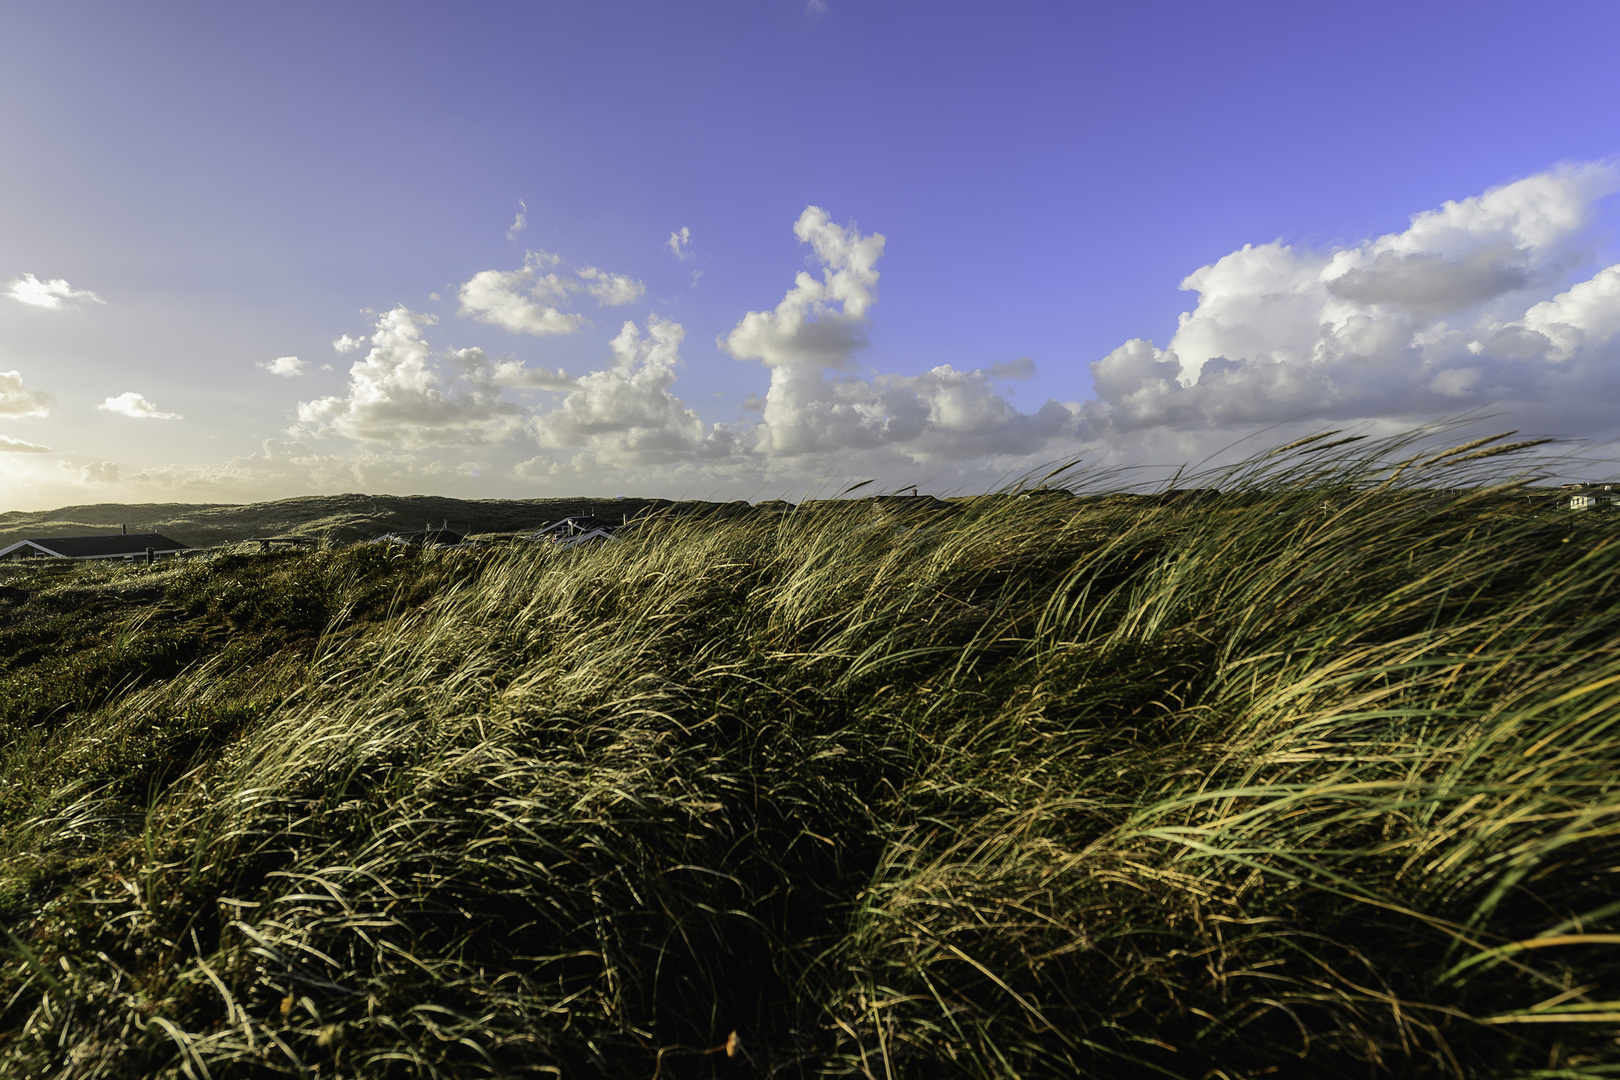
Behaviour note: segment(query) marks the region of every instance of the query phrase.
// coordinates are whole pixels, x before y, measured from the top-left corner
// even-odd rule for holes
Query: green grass
[[[17,1076],[592,1076],[1595,1077],[1620,1075],[1620,544],[1610,518],[1534,507],[1515,484],[1490,482],[1515,459],[1485,445],[1437,459],[1402,441],[1290,448],[1214,478],[1220,500],[999,494],[908,514],[855,500],[703,523],[671,518],[610,546],[410,553],[378,547],[226,558],[157,568],[8,568],[0,679],[7,738],[0,766],[0,1071]]]
[[[414,531],[447,523],[451,529],[471,533],[505,533],[525,531],[574,514],[596,514],[612,519],[658,511],[707,514],[735,512],[747,504],[636,498],[556,498],[513,500],[467,500],[434,496],[341,494],[302,497],[254,504],[92,504],[29,512],[0,512],[0,549],[20,539],[111,533],[126,525],[129,532],[158,532],[193,547],[233,544],[248,538],[300,534],[343,543],[372,539],[389,531]]]

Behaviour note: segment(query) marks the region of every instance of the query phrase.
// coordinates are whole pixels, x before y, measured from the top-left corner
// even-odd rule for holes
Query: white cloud
[[[183,419],[182,415],[162,411],[138,393],[126,392],[115,397],[107,397],[96,409],[138,419],[176,420]]]
[[[588,266],[569,271],[559,256],[544,252],[529,252],[522,268],[513,271],[485,270],[476,274],[459,288],[460,314],[518,334],[557,335],[574,333],[592,326],[588,317],[564,310],[576,293],[587,293],[604,306],[620,306],[640,300],[646,291],[638,279]]]
[[[581,450],[593,462],[612,465],[642,465],[728,457],[734,451],[734,436],[726,425],[707,426],[698,414],[669,391],[681,366],[679,351],[685,331],[678,323],[652,318],[644,336],[633,322],[627,321],[612,342],[612,366],[580,377],[558,408],[537,417],[532,424],[538,441],[543,447]]]
[[[19,371],[14,370],[8,372],[0,371],[0,416],[47,416],[55,401],[54,396],[45,391],[30,391],[25,388]]]
[[[460,314],[512,332],[539,335],[570,334],[586,328],[591,324],[583,315],[562,312],[558,305],[567,301],[571,283],[556,273],[540,273],[543,268],[556,265],[557,259],[544,253],[531,253],[522,269],[511,271],[486,270],[478,273],[459,288]]]
[[[1568,359],[1584,346],[1599,345],[1612,339],[1620,330],[1620,264],[1606,268],[1590,279],[1578,283],[1552,299],[1533,305],[1518,322],[1525,330],[1542,335],[1551,343],[1545,354],[1549,360],[1560,361]]]
[[[1017,411],[995,387],[995,380],[1031,376],[1035,365],[1028,357],[964,372],[944,364],[917,375],[879,374],[867,378],[850,371],[852,354],[865,340],[884,238],[831,223],[825,211],[811,206],[794,228],[820,261],[820,277],[802,272],[774,312],[749,312],[721,344],[737,358],[763,360],[770,376],[769,391],[756,405],[762,418],[749,428],[707,423],[675,394],[684,329],[677,323],[653,317],[644,333],[628,321],[612,344],[612,364],[573,380],[561,404],[531,421],[538,444],[553,453],[522,464],[519,476],[536,477],[561,474],[684,476],[695,482],[771,476],[815,477],[860,452],[863,467],[898,474],[924,463],[950,469],[987,458],[1008,459],[1037,453],[1074,431],[1074,412],[1053,400],[1031,415]],[[565,385],[563,373],[531,372],[525,377],[549,388]],[[521,385],[515,376],[501,375],[504,385]],[[571,459],[558,459],[556,451],[573,451]]]
[[[356,337],[346,333],[332,341],[333,350],[342,355],[346,355],[356,351],[366,344],[367,338],[363,335]]]
[[[493,366],[492,382],[499,387],[556,391],[573,389],[577,382],[560,368],[554,372],[543,369],[529,368],[517,361],[503,361]]]
[[[1136,338],[1091,365],[1096,399],[1082,406],[1082,436],[1116,442],[1127,433],[1152,429],[1228,431],[1299,419],[1424,419],[1487,404],[1510,406],[1523,422],[1544,421],[1565,434],[1613,426],[1609,406],[1620,386],[1620,265],[1560,289],[1589,246],[1594,202],[1620,186],[1613,169],[1591,165],[1562,167],[1412,216],[1407,230],[1318,252],[1277,242],[1246,246],[1189,275],[1181,285],[1199,296],[1163,349]]]
[[[510,241],[515,241],[517,237],[527,226],[526,204],[524,200],[520,199],[518,212],[513,223],[506,232],[506,238]]]
[[[258,365],[271,374],[286,377],[293,377],[302,375],[307,373],[307,362],[295,356],[286,356],[263,362]]]
[[[822,461],[852,450],[888,450],[896,462],[961,462],[989,455],[1032,454],[1073,431],[1073,413],[1053,400],[1032,415],[1018,412],[993,386],[994,379],[1027,377],[1035,367],[1029,357],[983,370],[959,371],[945,364],[915,376],[880,374],[868,379],[849,372],[854,352],[864,344],[879,274],[875,267],[886,242],[881,234],[862,235],[855,226],[832,225],[826,211],[811,205],[793,227],[801,242],[809,242],[822,266],[821,279],[803,271],[773,312],[749,312],[721,343],[735,358],[762,360],[770,369],[771,384],[761,406],[762,420],[747,435],[755,451],[776,462],[811,455]]]
[[[628,276],[609,273],[593,267],[579,269],[577,277],[583,282],[583,288],[603,306],[622,306],[636,301],[644,295],[645,289],[641,282]]]
[[[367,357],[351,365],[347,395],[298,403],[295,436],[336,437],[414,446],[498,442],[513,435],[521,423],[523,408],[501,400],[494,370],[481,350],[475,348],[456,350],[435,358],[422,334],[437,319],[399,306],[379,317]]]
[[[683,226],[679,231],[671,233],[665,245],[679,261],[690,262],[696,257],[690,249],[691,233],[688,227]]]
[[[886,243],[883,234],[861,235],[853,225],[846,228],[831,223],[827,211],[809,205],[794,225],[794,232],[801,242],[808,242],[823,265],[821,281],[801,270],[793,285],[773,312],[749,311],[720,344],[737,359],[758,359],[773,367],[796,365],[844,369],[856,350],[865,344],[868,324],[867,308],[874,302],[879,273],[873,268]]]
[[[846,375],[829,377],[819,371],[800,367],[774,368],[762,411],[762,422],[749,432],[755,448],[770,458],[789,458],[804,455],[837,455],[852,450],[889,449],[910,462],[960,462],[991,455],[1029,455],[1074,431],[1074,416],[1066,406],[1051,400],[1033,415],[1019,412],[993,388],[990,370],[958,371],[946,364],[915,376],[881,374],[869,380]]]
[[[49,447],[39,444],[22,440],[13,439],[4,435],[0,435],[0,453],[47,453],[51,452]]]
[[[81,301],[104,303],[99,296],[88,290],[75,290],[63,279],[40,280],[31,273],[27,273],[7,283],[5,295],[22,303],[48,309],[61,309],[65,304]]]
[[[91,484],[113,483],[119,481],[121,474],[120,467],[114,462],[94,462],[85,465],[78,470],[78,478],[82,483]]]

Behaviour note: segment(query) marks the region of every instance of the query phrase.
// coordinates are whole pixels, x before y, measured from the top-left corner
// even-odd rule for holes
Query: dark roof
[[[24,541],[58,555],[73,558],[84,558],[144,555],[148,547],[160,552],[187,550],[189,546],[155,533],[142,534],[40,538],[27,537]]]

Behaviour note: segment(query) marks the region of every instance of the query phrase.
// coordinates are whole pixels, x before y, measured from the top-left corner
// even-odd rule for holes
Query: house
[[[1611,509],[1620,502],[1620,485],[1605,484],[1603,485],[1563,485],[1562,489],[1568,498],[1568,508],[1574,510]]]
[[[0,550],[0,559],[22,559],[43,557],[97,560],[131,560],[173,556],[190,548],[186,545],[156,533],[47,538],[33,538],[21,540]]]
[[[546,542],[566,547],[597,541],[610,541],[616,539],[616,533],[628,525],[623,519],[618,523],[591,515],[576,515],[551,523],[528,535],[524,539],[536,542]]]

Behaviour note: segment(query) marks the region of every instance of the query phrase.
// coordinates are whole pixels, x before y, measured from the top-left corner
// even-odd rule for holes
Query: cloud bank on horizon
[[[851,472],[900,485],[927,478],[942,486],[977,484],[1080,453],[1121,464],[1168,454],[1194,458],[1266,425],[1413,424],[1489,406],[1508,412],[1517,425],[1555,434],[1603,437],[1616,432],[1612,404],[1620,387],[1620,265],[1593,266],[1595,207],[1620,186],[1612,165],[1593,162],[1556,168],[1415,214],[1402,232],[1320,248],[1275,241],[1248,245],[1190,273],[1180,284],[1197,298],[1167,339],[1133,338],[1089,364],[1093,397],[1018,409],[1007,385],[1036,371],[1030,357],[960,371],[947,363],[907,375],[870,366],[870,335],[887,239],[809,205],[792,227],[811,260],[772,306],[746,311],[714,344],[730,361],[759,366],[769,385],[736,422],[710,422],[678,393],[689,344],[684,326],[651,310],[623,321],[600,367],[578,375],[489,356],[482,346],[434,345],[446,332],[436,316],[400,306],[376,316],[369,335],[334,338],[338,354],[367,350],[350,368],[344,392],[297,401],[286,440],[269,440],[258,453],[216,465],[124,470],[106,461],[78,471],[83,484],[117,481],[173,490],[323,490],[505,471],[515,486],[544,479],[755,493]],[[479,270],[457,288],[459,318],[518,338],[571,336],[592,325],[576,301],[590,297],[599,312],[644,301],[641,281],[536,250],[515,270]],[[95,294],[29,273],[8,283],[10,299],[52,311]],[[55,400],[14,371],[0,373],[0,419],[47,415]],[[96,406],[132,418],[180,420],[132,392]],[[0,451],[33,459],[48,449],[1,433]],[[691,261],[691,231],[683,226],[664,245],[678,260]],[[274,375],[297,376],[308,370],[295,356],[258,364]]]
[[[1415,215],[1406,231],[1319,251],[1275,243],[1247,246],[1189,275],[1181,285],[1199,296],[1162,350],[1146,339],[1133,339],[1091,366],[1096,397],[1077,411],[1078,430],[1086,440],[1103,441],[1142,429],[1227,430],[1293,420],[1425,419],[1489,404],[1509,408],[1524,422],[1556,426],[1561,434],[1600,434],[1613,429],[1612,402],[1620,375],[1620,264],[1570,283],[1568,279],[1588,258],[1594,203],[1620,187],[1613,167],[1592,164],[1559,168]]]

